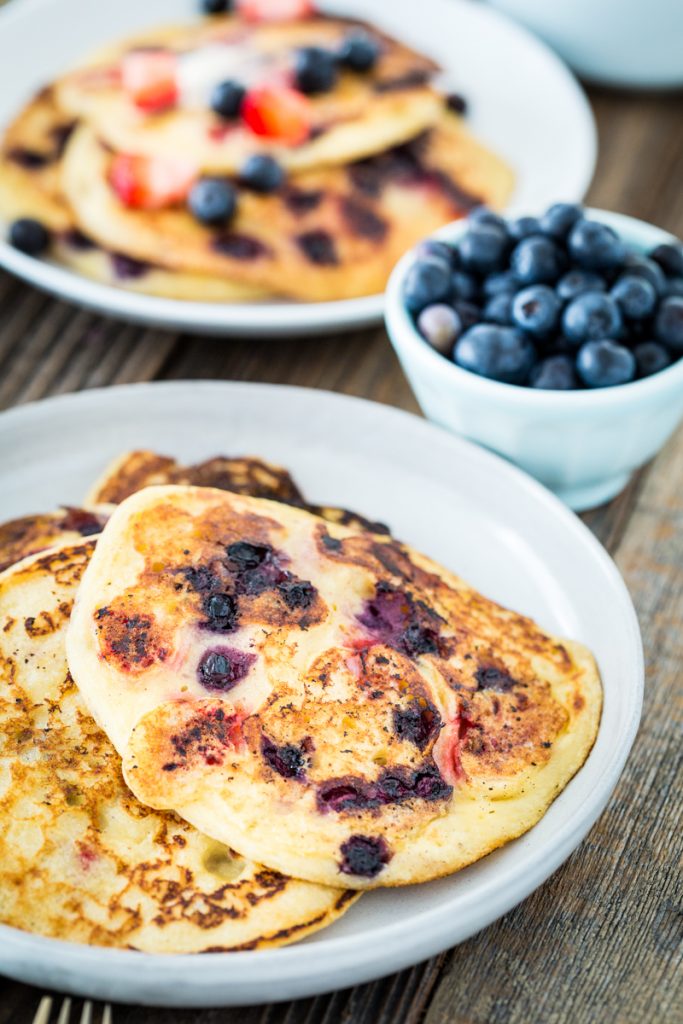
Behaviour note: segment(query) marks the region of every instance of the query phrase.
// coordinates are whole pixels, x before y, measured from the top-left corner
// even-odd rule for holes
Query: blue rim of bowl
[[[409,349],[411,357],[419,357],[427,369],[449,375],[456,384],[468,386],[486,397],[506,400],[511,404],[522,402],[540,407],[563,403],[565,408],[571,405],[588,405],[592,407],[615,404],[625,399],[646,397],[666,386],[683,385],[683,355],[676,363],[648,377],[618,386],[572,391],[537,389],[495,381],[463,369],[437,352],[421,337],[402,301],[402,288],[407,271],[416,258],[416,246],[395,265],[387,287],[385,313],[385,319],[389,335],[399,356],[403,348]],[[584,210],[586,215],[616,229],[628,244],[643,253],[646,247],[678,240],[675,236],[647,222],[619,213],[588,207]],[[455,222],[426,237],[447,242],[457,240],[466,230],[466,218]],[[642,234],[651,236],[647,242],[634,241],[634,236]]]

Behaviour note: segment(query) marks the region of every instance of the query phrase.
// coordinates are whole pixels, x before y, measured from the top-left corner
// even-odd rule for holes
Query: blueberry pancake
[[[123,782],[120,760],[110,742],[89,715],[67,669],[64,636],[76,588],[95,544],[94,538],[31,557],[0,575],[0,808],[0,921],[11,926],[70,941],[164,953],[257,948],[288,943],[330,923],[354,901],[351,893],[294,880],[244,859],[222,844],[206,837],[171,813],[153,811],[138,802]],[[0,558],[9,556],[0,539]]]
[[[287,470],[253,457],[234,457],[218,456],[197,464],[186,466],[169,457],[145,450],[126,453],[114,460],[89,492],[85,502],[89,506],[109,503],[118,504],[135,492],[150,485],[177,484],[217,488],[253,497],[265,498],[300,507],[329,521],[378,533],[390,532],[384,524],[368,520],[360,514],[345,509],[308,503]]]
[[[110,48],[56,83],[59,105],[73,118],[85,118],[114,150],[172,159],[187,153],[204,172],[238,173],[251,155],[267,152],[291,172],[332,164],[343,164],[383,150],[412,138],[437,120],[442,102],[428,81],[437,68],[433,62],[367,25],[321,14],[285,22],[252,22],[235,15],[157,30]],[[248,94],[244,107],[242,94],[232,103],[215,95],[215,89],[228,80]],[[357,50],[345,62],[334,58],[347,47],[353,48]],[[358,38],[366,52],[358,55]]]
[[[66,642],[70,669],[89,708],[122,755],[126,782],[145,805],[174,811],[201,830],[245,855],[298,878],[341,887],[365,888],[430,880],[462,868],[532,827],[581,766],[593,745],[601,715],[601,686],[595,662],[584,646],[548,635],[533,622],[486,599],[453,574],[398,541],[330,523],[289,506],[205,488],[171,487],[148,488],[127,499],[110,518],[79,590]]]
[[[323,301],[380,293],[396,260],[419,239],[483,201],[496,208],[505,205],[512,188],[512,176],[506,165],[472,138],[458,115],[444,111],[436,127],[405,145],[345,167],[324,168],[301,174],[267,194],[240,187],[236,188],[236,207],[228,224],[219,227],[204,223],[184,204],[157,209],[138,209],[124,203],[114,185],[113,171],[121,164],[88,127],[81,127],[73,134],[65,154],[63,180],[64,191],[82,231],[103,245],[143,261],[156,260],[171,270],[228,277],[233,281],[300,300]]]
[[[57,235],[68,232],[76,226],[61,193],[61,161],[66,143],[75,125],[75,120],[60,111],[55,102],[53,89],[47,88],[38,93],[5,130],[0,151],[0,216],[8,221],[25,215],[36,218]]]
[[[86,497],[86,505],[105,503],[118,504],[135,492],[147,486],[159,484],[188,484],[214,487],[256,497],[262,497],[298,505],[304,502],[303,495],[286,469],[253,457],[215,457],[204,462],[187,466],[170,457],[147,450],[139,450],[124,453],[108,465],[104,473],[95,483]]]
[[[0,524],[0,572],[28,556],[54,546],[69,543],[78,543],[82,538],[97,534],[101,531],[112,510],[111,506],[97,504],[87,509],[72,507],[63,507],[49,513],[43,513],[21,517]]]
[[[58,262],[95,281],[149,294],[178,299],[233,302],[262,300],[266,296],[262,289],[232,282],[225,274],[217,278],[206,275],[169,271],[150,261],[142,262],[106,245],[100,246],[79,229],[61,188],[62,159],[65,145],[76,124],[56,106],[53,89],[45,89],[24,109],[7,130],[0,151],[0,218],[9,222],[25,217],[38,221],[50,232],[49,254]]]

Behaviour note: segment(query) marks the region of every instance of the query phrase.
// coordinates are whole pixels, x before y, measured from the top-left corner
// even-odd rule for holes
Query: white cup
[[[580,76],[605,84],[645,88],[683,87],[683,0],[488,0],[492,5],[521,22],[548,43]]]

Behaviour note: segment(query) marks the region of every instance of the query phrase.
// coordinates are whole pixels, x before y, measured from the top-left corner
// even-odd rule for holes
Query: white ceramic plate
[[[511,205],[518,211],[537,210],[557,199],[581,200],[592,177],[596,155],[595,127],[587,101],[570,72],[546,46],[503,16],[481,5],[458,0],[366,0],[322,0],[320,7],[374,21],[440,61],[455,89],[468,97],[472,130],[511,163],[519,180]],[[37,286],[92,309],[141,323],[217,335],[284,335],[341,331],[379,322],[383,308],[383,295],[326,303],[269,303],[234,305],[184,302],[135,294],[93,282],[62,268],[29,258],[0,241],[0,264]],[[34,91],[102,43],[143,28],[196,16],[197,0],[118,0],[109,4],[87,0],[16,0],[0,13],[0,66],[3,70],[3,88],[0,92],[0,126],[5,125]]]
[[[638,625],[628,593],[612,561],[581,522],[542,487],[503,460],[414,416],[381,405],[318,391],[239,383],[182,382],[136,385],[82,393],[30,405],[0,416],[0,490],[3,518],[79,501],[109,460],[127,448],[148,447],[192,461],[220,453],[258,454],[288,467],[311,500],[347,506],[389,523],[396,534],[459,573],[491,597],[533,616],[547,629],[582,640],[595,651],[605,687],[604,711],[598,739],[588,761],[537,826],[521,838],[456,875],[429,884],[368,893],[339,922],[298,945],[278,950],[174,957],[86,947],[38,937],[0,925],[0,971],[36,984],[119,1001],[168,1005],[250,1004],[312,995],[362,982],[408,966],[466,939],[525,898],[567,858],[602,811],[621,772],[639,721],[643,674]]]

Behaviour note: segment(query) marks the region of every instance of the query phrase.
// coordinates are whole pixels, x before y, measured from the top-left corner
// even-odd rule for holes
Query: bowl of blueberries
[[[647,223],[614,213],[558,202],[542,215],[506,219],[482,206],[423,242],[397,263],[387,289],[386,322],[392,343],[424,413],[433,421],[498,452],[532,474],[577,511],[601,505],[621,491],[636,468],[654,456],[683,418],[683,245],[671,235]]]

